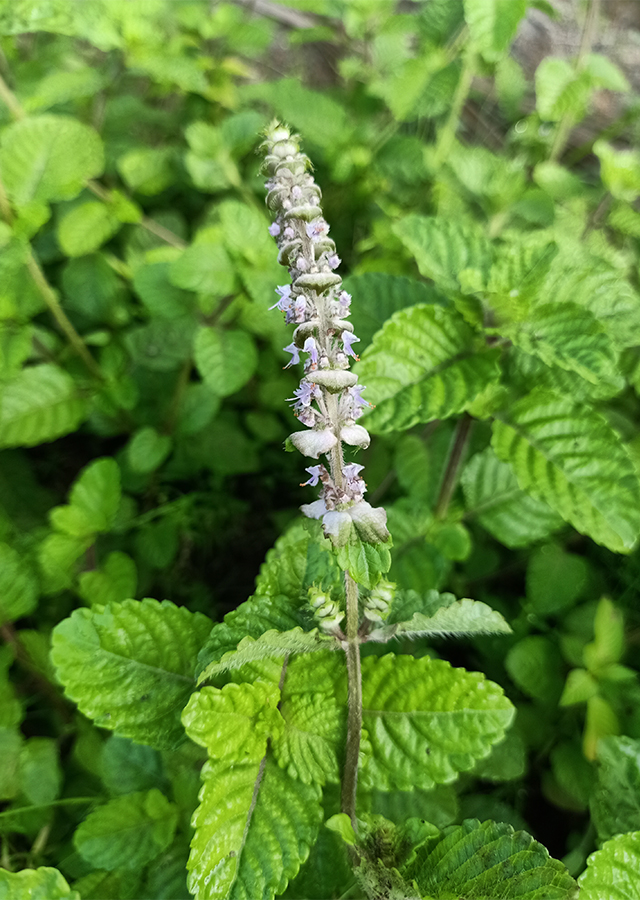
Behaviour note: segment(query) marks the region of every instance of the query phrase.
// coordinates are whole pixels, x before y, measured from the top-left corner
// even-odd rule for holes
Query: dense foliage
[[[600,4],[585,3],[584,39],[577,59],[545,58],[530,82],[509,49],[528,6],[553,14],[545,0],[389,0],[298,0],[261,7],[203,0],[0,0],[0,636],[0,897],[179,900],[190,897],[287,898],[392,897],[546,900],[640,898],[640,619],[633,599],[640,574],[640,443],[639,153],[627,148],[636,136],[638,104],[622,71],[588,45]],[[354,367],[368,402],[359,421],[373,440],[348,441],[346,466],[365,465],[369,503],[385,510],[392,540],[351,527],[347,538],[298,513],[318,492],[303,486],[307,444],[286,439],[297,427],[286,401],[300,397],[290,328],[273,306],[290,279],[267,228],[288,209],[266,199],[259,144],[274,117],[301,134],[334,243],[320,253],[337,252],[361,359]],[[349,760],[352,676],[342,651],[362,639],[362,686],[357,809],[353,816],[339,792]],[[603,90],[622,96],[624,118],[577,146],[571,138]],[[351,579],[360,586],[359,640],[340,630]]]

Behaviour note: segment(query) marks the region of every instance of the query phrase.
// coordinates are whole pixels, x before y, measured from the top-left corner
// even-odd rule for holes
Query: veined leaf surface
[[[587,869],[579,878],[581,900],[640,900],[640,831],[618,835],[607,842],[587,859]]]
[[[85,402],[77,395],[75,382],[65,371],[51,364],[43,364],[25,368],[11,381],[0,387],[0,448],[24,446],[28,447],[53,440],[76,429],[85,414]]]

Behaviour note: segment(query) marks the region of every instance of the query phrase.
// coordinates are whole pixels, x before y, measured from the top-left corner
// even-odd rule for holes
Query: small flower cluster
[[[338,603],[331,599],[329,595],[316,588],[313,587],[309,589],[309,606],[316,620],[321,631],[327,634],[339,634],[341,623],[344,617],[344,613],[340,608]]]
[[[341,546],[347,542],[354,528],[360,538],[371,543],[385,542],[389,537],[384,509],[373,509],[363,498],[366,487],[359,473],[363,466],[344,463],[342,444],[365,448],[369,445],[369,434],[357,421],[370,404],[362,396],[363,388],[349,369],[350,358],[357,359],[353,346],[358,340],[349,321],[351,297],[342,287],[341,277],[334,271],[341,263],[320,206],[321,193],[310,172],[310,160],[299,150],[299,140],[287,127],[274,123],[267,129],[265,168],[268,174],[266,203],[277,217],[269,229],[279,248],[278,261],[289,268],[292,284],[277,287],[278,300],[272,307],[284,312],[286,323],[295,325],[292,343],[283,349],[292,356],[285,368],[303,362],[305,374],[290,400],[298,420],[309,430],[293,433],[289,440],[302,454],[317,459],[324,453],[329,457],[329,468],[321,464],[307,469],[311,477],[305,484],[323,486],[320,499],[301,508],[306,515],[322,519],[325,533]]]

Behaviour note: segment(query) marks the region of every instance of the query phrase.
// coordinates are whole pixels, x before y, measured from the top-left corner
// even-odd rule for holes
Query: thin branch
[[[468,413],[464,413],[458,423],[442,483],[435,510],[435,517],[440,520],[445,517],[454,491],[457,483],[459,467],[463,459],[473,423],[473,419]]]
[[[345,571],[346,613],[346,633],[347,639],[346,656],[348,683],[348,722],[344,774],[342,783],[341,810],[349,816],[355,831],[357,826],[356,815],[356,803],[358,768],[362,723],[362,690],[360,656],[360,643],[358,635],[358,586],[349,573]]]

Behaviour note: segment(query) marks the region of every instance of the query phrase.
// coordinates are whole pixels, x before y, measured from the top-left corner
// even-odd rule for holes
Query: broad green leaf
[[[171,282],[181,288],[221,298],[234,292],[235,270],[232,262],[222,243],[219,229],[210,228],[200,231],[193,244],[184,250],[181,256],[171,265]]]
[[[253,340],[246,332],[238,330],[219,330],[204,326],[197,331],[194,348],[195,363],[206,385],[218,396],[226,397],[238,391],[252,376],[256,368],[258,360],[257,351]]]
[[[408,638],[416,638],[426,636],[437,636],[481,634],[510,633],[511,629],[501,614],[481,602],[468,599],[461,599],[448,606],[443,607],[430,616],[420,612],[415,612],[410,620],[400,622],[393,626],[395,636],[404,636]]]
[[[192,316],[185,316],[181,318],[169,319],[154,318],[149,324],[133,328],[123,338],[135,364],[154,371],[172,371],[180,367],[191,356],[195,324]]]
[[[499,328],[500,333],[524,351],[537,356],[549,366],[558,366],[563,369],[573,371],[592,384],[597,384],[603,380],[614,383],[620,391],[625,384],[617,367],[617,355],[611,340],[590,311],[573,303],[559,304],[555,302],[537,306],[530,316],[523,321]]]
[[[298,627],[284,632],[270,630],[262,634],[257,639],[247,635],[238,644],[236,650],[224,654],[219,661],[212,663],[203,670],[198,677],[198,683],[226,671],[241,667],[247,663],[266,658],[283,658],[293,653],[310,653],[328,649],[337,649],[336,638],[319,633],[316,627],[307,633]]]
[[[239,200],[228,199],[221,202],[217,207],[216,211],[219,217],[222,234],[227,251],[235,261],[237,266],[244,262],[248,263],[250,268],[262,267],[282,273],[282,268],[273,265],[275,257],[273,239],[269,236],[265,215],[252,206]]]
[[[526,494],[519,486],[513,470],[509,464],[498,459],[491,447],[473,456],[464,468],[461,479],[468,516],[475,516],[487,531],[508,547],[513,548],[525,546],[548,536],[563,526],[563,520],[545,501]]]
[[[46,805],[53,801],[59,796],[62,780],[57,742],[53,738],[39,737],[31,737],[22,744],[20,755],[20,784],[21,792],[33,805]]]
[[[373,544],[353,537],[348,543],[336,549],[336,560],[342,569],[349,572],[356,583],[368,589],[373,588],[384,574],[388,572],[391,564],[390,542]]]
[[[546,365],[539,356],[526,353],[512,345],[506,363],[507,376],[513,388],[521,394],[529,393],[532,384],[540,389],[553,391],[559,395],[570,396],[577,402],[588,402],[609,399],[620,394],[626,385],[624,377],[617,372],[610,378],[602,378],[594,383],[584,378],[572,369],[562,368],[558,365]]]
[[[166,319],[176,319],[188,314],[193,304],[193,297],[179,286],[174,285],[172,276],[174,264],[167,261],[156,261],[140,266],[136,269],[133,280],[133,288],[151,314]]]
[[[10,872],[4,868],[0,868],[0,899],[5,900],[59,900],[81,900],[81,896],[76,890],[72,890],[63,876],[57,869],[49,867],[41,867],[34,869],[27,869],[17,872]]]
[[[165,460],[171,451],[172,444],[170,436],[161,434],[154,428],[149,425],[136,431],[132,436],[127,448],[127,458],[132,471],[141,474],[148,474],[158,468]]]
[[[548,851],[525,832],[514,832],[512,827],[504,823],[467,819],[462,824],[445,829],[436,842],[426,841],[417,851],[416,857],[403,871],[404,877],[415,879],[422,896],[431,900],[499,900],[509,897],[516,897],[520,900],[576,900],[579,888],[562,863],[549,857]]]
[[[587,870],[579,877],[580,895],[581,900],[640,900],[640,831],[624,834],[620,834],[608,841],[587,859]]]
[[[153,787],[150,791],[128,794],[109,801],[89,814],[76,831],[73,838],[75,847],[82,857],[95,868],[109,871],[119,869],[138,869],[154,859],[169,847],[173,839],[178,821],[178,807],[169,801],[159,790]]]
[[[87,201],[75,207],[65,214],[58,225],[57,236],[60,246],[66,255],[70,257],[79,257],[93,252],[112,237],[119,229],[121,224],[117,217],[113,215],[108,206],[99,201]]]
[[[20,793],[19,772],[19,766],[21,750],[23,745],[23,736],[17,727],[0,727],[0,800],[7,800],[12,799]],[[0,869],[0,873],[4,870]]]
[[[590,799],[591,816],[600,841],[605,841],[622,832],[640,832],[640,741],[627,737],[607,737],[600,742],[597,749],[598,769],[598,781]]]
[[[483,675],[452,668],[446,661],[389,654],[381,658],[367,657],[362,662],[363,700],[363,722],[371,742],[372,754],[362,770],[363,786],[368,788],[409,790],[414,787],[429,789],[435,785],[453,781],[461,771],[470,771],[477,759],[485,757],[493,745],[502,738],[513,717],[514,710],[499,686],[485,680]]]
[[[71,260],[63,267],[61,275],[62,299],[65,309],[69,308],[90,324],[120,324],[123,312],[123,303],[127,293],[123,282],[116,274],[108,263],[103,254],[97,253]]]
[[[564,666],[560,652],[552,641],[541,635],[527,635],[510,649],[505,660],[505,666],[512,679],[526,695],[544,703],[553,704],[558,702],[562,690]]]
[[[10,199],[19,207],[35,201],[39,203],[71,199],[79,193],[85,181],[101,174],[104,167],[104,154],[101,139],[94,129],[70,117],[47,114],[25,117],[5,127],[0,138],[0,174]]]
[[[425,820],[441,829],[451,824],[458,818],[459,810],[458,797],[454,786],[440,785],[430,790],[414,789],[410,791],[390,791],[374,790],[370,792],[359,791],[358,801],[361,808],[375,814],[381,815],[398,825],[403,825],[408,818],[417,818]]]
[[[572,114],[574,121],[578,121],[584,117],[592,90],[592,79],[587,72],[577,73],[572,64],[566,59],[548,56],[538,66],[535,73],[536,107],[541,119],[549,121],[559,121],[567,112]]]
[[[585,63],[585,68],[593,80],[594,85],[599,88],[613,91],[626,92],[631,90],[630,84],[623,72],[609,57],[602,54],[595,53],[591,53],[586,56]]]
[[[530,395],[514,404],[506,415],[494,423],[493,446],[498,457],[512,466],[521,488],[536,497],[543,499],[577,530],[587,534],[594,540],[617,552],[628,552],[633,548],[640,530],[640,485],[631,460],[618,435],[597,412],[551,393],[533,390]]]
[[[478,272],[481,283],[486,281],[491,263],[492,252],[490,243],[482,232],[473,224],[436,217],[429,217],[413,214],[403,218],[392,227],[394,232],[414,256],[420,272],[426,277],[431,278],[444,293],[457,293],[460,289],[459,274],[466,270],[474,270]]]
[[[573,605],[586,588],[589,575],[589,568],[584,558],[567,552],[555,543],[537,548],[532,552],[527,567],[526,579],[527,595],[535,612],[542,616],[560,613]]]
[[[296,608],[307,601],[306,590],[314,584],[327,590],[343,579],[337,566],[330,541],[324,538],[320,524],[305,519],[296,523],[277,540],[275,545],[267,554],[256,581],[256,595],[268,595],[273,596],[284,594]]]
[[[13,653],[10,647],[6,646],[0,649],[0,728],[10,731],[21,723],[24,717],[23,703],[18,699],[13,683],[9,678],[9,670],[14,661]]]
[[[6,544],[0,542],[0,624],[16,620],[32,612],[37,605],[39,590],[37,578],[29,561],[20,556],[18,552]]]
[[[99,568],[81,573],[78,580],[78,593],[89,605],[115,603],[135,597],[137,582],[137,572],[135,563],[128,555],[120,551],[114,551],[108,555]]]
[[[146,196],[154,196],[169,187],[174,179],[172,164],[174,152],[171,147],[151,147],[139,146],[130,150],[118,158],[117,163],[118,170],[128,187],[133,191]]]
[[[55,507],[50,514],[51,521],[55,528],[75,537],[83,537],[99,532],[107,532],[112,528],[121,499],[120,480],[120,473],[118,465],[112,458],[108,457],[93,462],[84,468],[74,483],[69,496],[69,505]]]
[[[148,746],[139,744],[113,734],[104,744],[100,759],[102,779],[109,791],[116,795],[127,794],[137,791],[145,791],[162,786],[164,779],[162,756],[160,752]]]
[[[192,613],[169,602],[146,599],[140,602],[132,600],[92,610],[80,609],[57,625],[52,635],[52,659],[67,695],[77,703],[81,711],[100,725],[139,742],[162,748],[171,748],[181,743],[184,736],[179,714],[195,687],[194,672],[197,654],[211,628],[211,621],[199,613]]]
[[[485,781],[502,782],[522,778],[526,770],[527,764],[527,751],[523,740],[518,731],[512,728],[506,735],[504,740],[494,746],[488,757],[478,763],[474,770],[474,776]]]
[[[64,371],[51,363],[27,367],[13,380],[0,386],[0,448],[23,446],[29,447],[54,440],[76,429],[86,414],[85,402],[78,396],[74,380]]]
[[[487,60],[495,61],[503,55],[508,48],[515,34],[518,24],[526,12],[527,4],[526,0],[464,0],[465,18],[474,45]]]
[[[86,97],[93,97],[106,86],[107,80],[102,72],[88,66],[85,66],[72,71],[55,71],[45,75],[30,92],[23,102],[24,109],[30,113],[39,112],[59,104]]]
[[[449,417],[465,411],[485,389],[499,380],[498,351],[484,349],[476,335],[454,311],[435,306],[417,305],[395,314],[375,337],[358,367],[358,377],[368,387],[367,398],[377,407],[366,415],[366,428],[377,433],[408,429],[416,424]]]
[[[597,140],[592,149],[601,161],[601,179],[614,198],[631,203],[640,195],[640,154],[635,150],[617,150],[602,140]]]
[[[378,272],[370,272],[360,275],[350,276],[344,280],[343,286],[353,297],[350,320],[354,327],[355,333],[360,337],[363,350],[370,343],[374,335],[391,315],[401,309],[418,304],[434,303],[440,305],[444,303],[444,297],[434,288],[421,282],[404,277]]]

